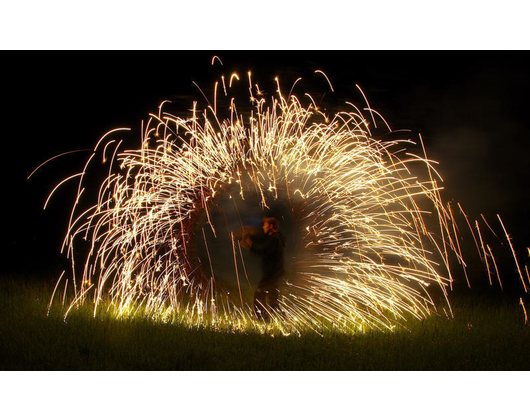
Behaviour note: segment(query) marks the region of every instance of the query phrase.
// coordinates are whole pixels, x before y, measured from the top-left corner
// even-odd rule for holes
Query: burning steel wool
[[[75,306],[92,301],[94,314],[103,309],[124,317],[136,315],[160,320],[233,329],[266,330],[267,326],[255,318],[248,294],[252,287],[252,258],[241,246],[236,233],[253,217],[275,213],[290,232],[286,273],[280,287],[281,314],[273,314],[273,324],[285,333],[336,328],[345,331],[361,331],[367,328],[391,329],[413,317],[420,319],[441,311],[452,316],[447,294],[453,280],[449,260],[453,258],[464,267],[452,210],[440,197],[440,179],[419,138],[417,143],[409,139],[377,140],[371,134],[377,123],[387,125],[380,115],[368,107],[362,111],[349,102],[347,110],[330,117],[321,112],[312,97],[283,96],[277,79],[277,93],[269,98],[259,94],[248,73],[252,110],[245,116],[237,111],[235,99],[230,99],[226,119],[220,119],[216,83],[213,104],[200,112],[195,102],[187,117],[176,116],[164,111],[169,102],[163,102],[143,127],[139,149],[120,151],[122,128],[107,133],[96,145],[82,172],[62,181],[79,178],[77,196],[63,246],[72,264],[72,279],[59,279],[56,288],[74,288],[75,297],[65,315]],[[91,207],[77,210],[89,169],[98,160],[108,165],[108,172]],[[81,263],[73,248],[79,241],[89,245]],[[228,88],[222,80],[225,99],[237,75],[232,75]],[[409,151],[415,144],[421,155]],[[443,303],[441,310],[434,301]]]

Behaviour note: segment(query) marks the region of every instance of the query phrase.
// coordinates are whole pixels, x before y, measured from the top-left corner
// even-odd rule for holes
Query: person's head
[[[263,219],[263,229],[264,233],[269,235],[273,233],[278,231],[278,227],[279,227],[277,219],[273,217],[267,217]]]

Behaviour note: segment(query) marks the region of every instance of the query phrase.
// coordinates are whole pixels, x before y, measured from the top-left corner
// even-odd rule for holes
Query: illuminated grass
[[[4,282],[0,294],[0,367],[4,370],[292,370],[525,370],[529,368],[530,328],[524,326],[524,318],[519,308],[512,303],[483,298],[454,299],[455,320],[434,316],[422,321],[412,321],[407,324],[408,331],[399,327],[393,332],[370,331],[363,334],[350,335],[335,331],[326,330],[322,336],[314,333],[286,336],[278,335],[272,336],[250,331],[219,331],[203,326],[188,327],[184,325],[155,322],[139,317],[119,321],[104,311],[94,319],[88,306],[70,313],[66,324],[63,320],[64,311],[60,303],[51,308],[50,316],[45,316],[51,290],[47,287],[18,279]]]

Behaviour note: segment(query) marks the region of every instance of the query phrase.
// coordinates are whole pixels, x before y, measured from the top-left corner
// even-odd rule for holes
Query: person
[[[254,311],[257,318],[266,322],[270,321],[270,315],[273,313],[280,313],[279,298],[279,292],[278,287],[284,273],[284,250],[286,238],[279,230],[279,225],[277,219],[273,217],[267,217],[263,219],[262,234],[257,234],[253,232],[244,234],[241,240],[241,246],[251,251],[260,255],[262,260],[262,278],[256,289],[254,296]]]

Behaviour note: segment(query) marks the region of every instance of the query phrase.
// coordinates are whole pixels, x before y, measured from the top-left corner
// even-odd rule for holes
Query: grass
[[[454,319],[433,316],[423,322],[415,321],[391,333],[375,331],[356,335],[329,332],[321,336],[314,332],[300,336],[269,336],[256,333],[220,332],[205,328],[190,328],[180,325],[157,323],[143,319],[117,320],[107,314],[93,318],[89,310],[72,311],[66,322],[62,321],[64,310],[59,304],[51,308],[50,317],[45,314],[52,289],[39,283],[22,279],[4,279],[0,292],[0,369],[5,370],[387,370],[528,370],[530,366],[530,327],[524,325],[524,315],[516,300],[502,301],[486,298],[460,298],[453,301]]]

